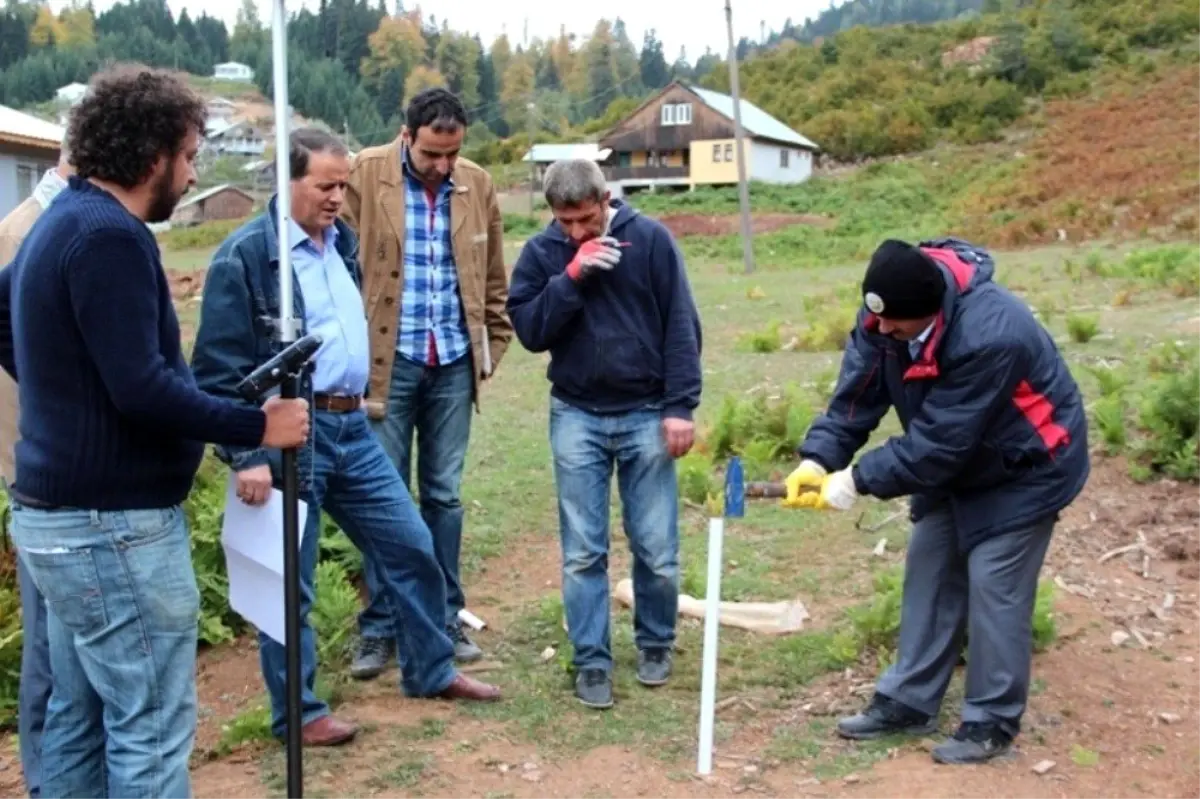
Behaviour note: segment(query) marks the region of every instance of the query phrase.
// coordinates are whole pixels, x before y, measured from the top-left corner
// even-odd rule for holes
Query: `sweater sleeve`
[[[700,402],[703,378],[701,360],[702,331],[700,321],[681,254],[667,230],[659,225],[656,231],[653,249],[653,278],[659,304],[663,311],[664,324],[663,337],[663,356],[665,384],[663,417],[691,420],[694,412]]]
[[[0,270],[0,366],[15,380],[17,376],[15,361],[13,330],[11,315],[12,307],[11,297],[12,281],[12,269],[11,264]]]
[[[254,446],[261,442],[267,422],[263,410],[207,395],[169,366],[159,344],[161,316],[158,287],[161,268],[133,231],[107,229],[87,235],[66,254],[64,265],[74,315],[89,353],[114,406],[122,414],[179,438],[222,444]]]

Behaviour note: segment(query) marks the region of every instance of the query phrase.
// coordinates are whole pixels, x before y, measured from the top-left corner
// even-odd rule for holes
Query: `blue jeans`
[[[301,601],[302,718],[305,725],[328,714],[328,706],[315,696],[317,654],[315,634],[307,620],[314,596],[313,579],[319,552],[319,509],[329,514],[364,555],[364,560],[378,564],[384,576],[383,594],[403,624],[395,622],[403,691],[410,696],[433,696],[445,689],[454,678],[453,645],[440,622],[445,600],[444,585],[434,555],[430,535],[403,483],[368,424],[364,410],[349,413],[315,411],[313,427],[313,467],[311,493],[301,498],[308,503],[306,528],[300,553]],[[264,634],[259,634],[260,660],[272,706],[272,730],[278,737],[286,733],[286,672],[285,647]]]
[[[666,449],[660,410],[649,409],[614,415],[594,415],[551,397],[550,438],[558,496],[562,558],[562,587],[564,604],[576,668],[612,669],[608,564],[611,477],[615,466],[622,509],[622,521],[633,555],[632,579],[635,597],[634,630],[638,649],[670,649],[674,643],[678,607],[679,575],[678,503],[675,462]]]
[[[460,498],[460,490],[471,425],[474,384],[471,356],[463,357],[453,363],[431,368],[397,355],[392,374],[386,418],[373,425],[387,453],[407,486],[411,486],[411,448],[415,430],[417,438],[417,489],[421,514],[432,535],[434,550],[445,581],[447,599],[445,612],[447,628],[457,625],[457,612],[466,606],[460,576],[460,559],[464,513]],[[392,637],[391,620],[380,586],[379,572],[368,563],[364,569],[370,600],[359,618],[360,634],[366,637]]]
[[[188,761],[194,740],[197,716],[195,672],[199,595],[192,566],[187,522],[182,507],[121,511],[66,509],[36,509],[13,503],[13,537],[27,570],[46,600],[52,686],[42,741],[41,794],[54,797],[189,797]]]
[[[22,768],[29,796],[34,799],[40,796],[40,774],[43,730],[52,687],[46,604],[22,560],[17,558],[18,581],[22,611],[23,639],[18,696],[18,730]]]

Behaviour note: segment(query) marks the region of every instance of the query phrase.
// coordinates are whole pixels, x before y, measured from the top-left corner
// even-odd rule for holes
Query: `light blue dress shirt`
[[[361,294],[336,247],[337,229],[332,226],[324,232],[323,251],[294,220],[289,222],[292,266],[304,301],[307,331],[321,335],[323,342],[316,356],[313,377],[314,392],[350,396],[364,394],[369,376],[369,347],[368,326]]]

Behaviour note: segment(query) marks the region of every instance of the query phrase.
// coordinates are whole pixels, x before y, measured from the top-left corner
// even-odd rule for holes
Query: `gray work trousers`
[[[1026,706],[1032,659],[1032,620],[1038,577],[1057,518],[1057,513],[1025,528],[984,540],[966,555],[959,554],[953,518],[948,508],[935,509],[915,524],[907,552],[897,659],[878,680],[877,692],[929,716],[936,716],[959,658],[964,630],[968,632],[966,688],[961,720],[995,724],[1015,738]]]

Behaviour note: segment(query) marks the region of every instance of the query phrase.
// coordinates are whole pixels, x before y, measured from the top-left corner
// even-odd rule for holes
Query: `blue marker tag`
[[[744,517],[744,510],[745,490],[743,469],[739,457],[735,456],[729,460],[725,476],[724,517]]]

